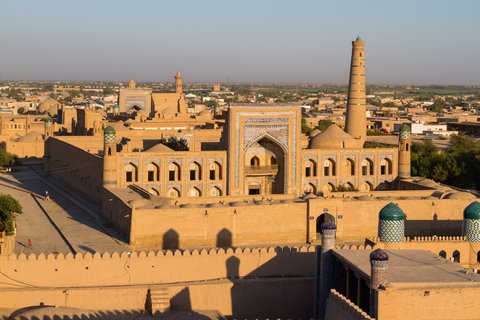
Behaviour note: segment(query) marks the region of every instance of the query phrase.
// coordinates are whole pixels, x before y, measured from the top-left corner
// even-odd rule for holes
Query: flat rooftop
[[[389,254],[388,275],[388,283],[460,283],[462,282],[467,283],[478,282],[480,286],[480,275],[472,272],[468,272],[460,265],[437,256],[430,251],[422,250],[384,250]],[[347,265],[353,270],[358,271],[360,276],[368,280],[370,279],[370,265],[369,256],[372,250],[353,250],[335,249],[333,252],[335,257],[340,261]]]

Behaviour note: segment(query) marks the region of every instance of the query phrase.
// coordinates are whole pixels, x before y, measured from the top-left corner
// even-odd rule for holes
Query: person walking
[[[32,247],[32,244],[31,239],[28,239],[27,244],[28,242],[28,246],[31,250]]]
[[[50,199],[48,190],[46,190],[45,193],[45,200],[49,200]]]

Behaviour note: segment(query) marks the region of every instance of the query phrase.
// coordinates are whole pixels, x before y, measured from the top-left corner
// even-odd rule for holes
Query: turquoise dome
[[[115,134],[116,132],[114,128],[110,126],[106,127],[104,130],[104,134]]]
[[[384,220],[397,221],[404,220],[405,215],[403,211],[395,204],[393,203],[389,203],[389,204],[382,208],[379,215],[380,220]]]
[[[113,109],[119,109],[119,107],[118,103],[115,103],[113,107]]]
[[[477,200],[469,205],[464,209],[464,219],[480,220],[480,204]]]

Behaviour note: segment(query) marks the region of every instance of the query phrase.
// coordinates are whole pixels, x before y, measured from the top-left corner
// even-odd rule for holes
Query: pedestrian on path
[[[28,246],[31,250],[32,247],[32,244],[31,239],[28,239],[27,244],[28,242]]]
[[[49,193],[46,189],[45,194],[45,200],[49,200],[50,199],[49,194]]]

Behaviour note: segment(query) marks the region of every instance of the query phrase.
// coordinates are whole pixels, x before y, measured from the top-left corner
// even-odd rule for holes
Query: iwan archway
[[[260,194],[264,195],[273,194],[281,194],[285,193],[285,182],[286,152],[276,140],[268,135],[264,135],[251,143],[245,150],[244,157],[244,168],[243,172],[244,176],[245,188],[244,192],[248,195]]]

